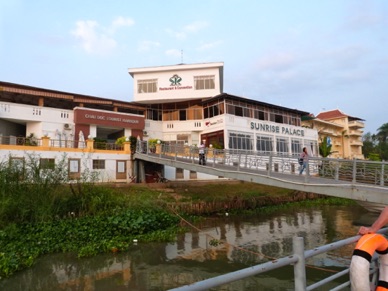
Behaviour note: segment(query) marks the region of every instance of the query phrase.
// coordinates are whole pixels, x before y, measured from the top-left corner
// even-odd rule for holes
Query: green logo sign
[[[178,86],[182,85],[180,83],[182,80],[181,76],[180,78],[177,74],[173,75],[169,80],[171,82],[170,86]]]

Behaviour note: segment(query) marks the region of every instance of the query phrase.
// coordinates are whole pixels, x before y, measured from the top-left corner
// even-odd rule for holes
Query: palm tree
[[[379,152],[382,160],[387,160],[388,158],[388,145],[387,141],[388,135],[388,123],[384,123],[380,128],[379,127],[376,136],[379,142],[378,147]]]
[[[332,152],[331,153],[332,144],[329,144],[327,135],[321,141],[321,142],[319,146],[319,152],[321,156],[325,158],[325,157],[329,156]]]
[[[388,133],[388,123],[384,123],[381,127],[378,128],[378,130],[377,134],[376,134],[380,142],[385,142],[387,141]]]

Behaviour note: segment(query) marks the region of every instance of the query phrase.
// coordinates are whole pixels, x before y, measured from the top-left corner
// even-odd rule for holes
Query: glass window
[[[126,165],[125,161],[117,161],[117,173],[125,173],[126,169]]]
[[[299,139],[292,139],[291,142],[291,150],[292,154],[298,154],[302,152],[302,141]]]
[[[195,90],[201,90],[210,89],[214,89],[215,87],[215,76],[213,75],[208,75],[204,76],[194,76],[194,84]]]
[[[138,93],[153,93],[157,92],[157,79],[149,79],[145,80],[138,80]]]
[[[80,171],[80,160],[78,159],[69,159],[69,172],[72,173],[79,173]]]
[[[55,159],[43,158],[40,159],[40,163],[39,165],[40,169],[48,169],[52,170],[55,169]]]
[[[105,169],[105,160],[93,160],[93,169]]]
[[[275,122],[278,123],[283,123],[283,115],[277,114],[275,114]]]
[[[278,153],[285,153],[287,154],[289,152],[288,147],[289,147],[288,144],[288,139],[284,138],[277,138],[277,140],[276,149]]]
[[[308,153],[312,156],[318,156],[318,146],[317,141],[313,140],[306,140],[305,143],[306,148],[307,146]]]
[[[256,150],[262,152],[272,152],[273,150],[273,142],[272,137],[268,136],[257,136],[256,141]]]
[[[157,109],[147,109],[146,113],[146,117],[148,120],[152,120],[161,121],[162,119],[162,111]]]
[[[69,159],[68,161],[68,165],[69,179],[79,179],[80,177],[80,159]]]
[[[233,149],[252,150],[253,148],[253,139],[251,134],[237,133],[235,133],[231,132],[230,134],[229,132],[229,149]]]
[[[243,116],[243,108],[238,106],[235,106],[235,114],[233,115],[239,116]]]
[[[186,110],[179,110],[179,120],[181,121],[185,121],[187,119],[186,116]]]

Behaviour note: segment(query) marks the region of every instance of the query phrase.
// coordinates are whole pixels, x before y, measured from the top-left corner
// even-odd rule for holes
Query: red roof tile
[[[333,110],[319,113],[316,117],[323,120],[327,120],[344,117],[348,117],[348,115],[344,114],[344,113],[337,109],[335,110]]]

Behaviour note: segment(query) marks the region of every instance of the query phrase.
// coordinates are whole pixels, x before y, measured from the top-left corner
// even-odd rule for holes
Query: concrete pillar
[[[145,162],[140,160],[139,162],[138,160],[139,165],[138,163],[138,172],[139,182],[142,183],[146,183],[145,168],[144,163]]]
[[[49,147],[50,145],[50,137],[46,136],[43,136],[42,139],[42,147]]]
[[[125,141],[124,144],[124,152],[129,153],[130,153],[131,149],[131,143],[129,141]]]
[[[87,144],[87,148],[90,152],[91,151],[94,149],[94,140],[89,138],[88,138],[86,142]]]
[[[156,146],[156,151],[155,152],[156,154],[160,154],[161,152],[161,145],[162,144],[158,143],[154,146]]]

